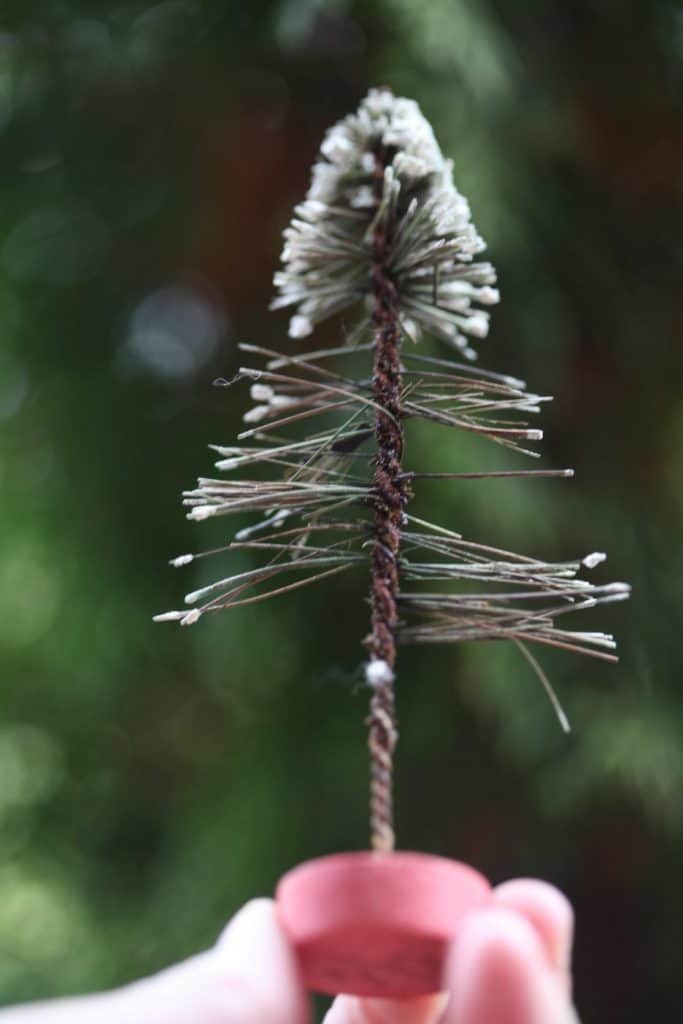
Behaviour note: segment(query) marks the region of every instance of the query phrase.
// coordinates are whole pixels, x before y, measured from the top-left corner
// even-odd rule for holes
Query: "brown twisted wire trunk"
[[[398,559],[403,510],[408,498],[407,484],[402,478],[403,434],[400,399],[401,382],[400,345],[397,293],[389,268],[393,225],[389,223],[377,227],[373,236],[372,284],[374,299],[372,317],[375,328],[375,351],[373,381],[373,397],[378,409],[375,423],[376,455],[374,479],[375,513],[373,543],[371,555],[371,632],[365,642],[370,654],[370,662],[384,662],[375,678],[369,676],[373,690],[368,721],[370,764],[370,823],[372,848],[379,851],[391,851],[394,847],[393,802],[393,752],[397,739],[393,675],[397,618],[396,600],[399,588]],[[377,205],[381,200],[386,154],[376,154],[375,191]]]

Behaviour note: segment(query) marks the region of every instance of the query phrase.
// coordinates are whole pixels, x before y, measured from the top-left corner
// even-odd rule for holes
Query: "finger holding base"
[[[569,1000],[569,972],[573,926],[573,911],[565,896],[546,882],[520,878],[504,884],[494,891],[492,905],[469,916],[448,959],[444,987],[451,993],[404,1001],[372,1000],[346,996],[338,997],[326,1018],[325,1024],[483,1024],[577,1024],[577,1018]]]
[[[480,911],[466,923],[457,946],[453,949],[447,965],[447,983],[452,996],[442,1024],[570,1024],[577,1019],[570,1005],[565,985],[560,980],[539,934],[532,924],[518,912],[502,906]]]

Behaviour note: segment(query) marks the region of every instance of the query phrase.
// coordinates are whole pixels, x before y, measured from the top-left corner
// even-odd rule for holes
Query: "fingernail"
[[[440,1020],[449,1000],[449,993],[439,993],[434,995],[402,1000],[367,999],[359,1000],[361,1011],[360,1020],[365,1024],[436,1024]]]

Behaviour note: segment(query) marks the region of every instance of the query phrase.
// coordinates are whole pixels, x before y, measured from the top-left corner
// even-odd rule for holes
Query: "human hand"
[[[404,1001],[372,1000],[338,996],[324,1024],[553,1024],[574,1024],[577,1020],[570,1002],[569,965],[573,915],[565,897],[543,882],[520,880],[507,883],[495,890],[493,906],[473,913],[467,920],[448,962],[444,986],[452,994]],[[310,1018],[307,997],[300,984],[294,956],[278,924],[273,902],[257,899],[246,905],[233,919],[214,948],[160,974],[111,993],[14,1008],[0,1012],[0,1024],[231,1024],[307,1024]]]
[[[402,1001],[395,1001],[339,996],[325,1019],[325,1024],[579,1024],[571,1002],[570,962],[573,931],[573,912],[565,896],[555,888],[541,881],[520,879],[505,883],[494,890],[492,906],[472,913],[467,919],[447,962],[443,994]]]

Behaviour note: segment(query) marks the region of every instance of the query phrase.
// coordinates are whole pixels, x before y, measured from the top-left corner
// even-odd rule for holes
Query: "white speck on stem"
[[[394,678],[394,674],[390,666],[385,660],[377,659],[367,663],[365,667],[365,676],[366,682],[370,687],[375,688],[393,683]]]

